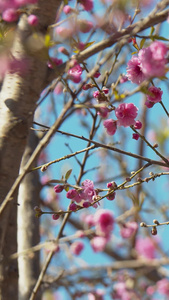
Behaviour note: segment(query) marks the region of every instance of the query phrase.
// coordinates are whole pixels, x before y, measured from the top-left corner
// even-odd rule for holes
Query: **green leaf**
[[[151,27],[150,36],[152,36],[154,32],[155,28],[153,27]]]
[[[142,49],[144,45],[145,41],[145,39],[143,38],[140,43],[140,49]]]
[[[153,35],[152,38],[158,40],[169,41],[169,39],[165,38],[161,36],[155,35]]]
[[[134,52],[132,52],[132,55],[137,54],[138,54],[138,51]]]
[[[72,172],[72,169],[70,169],[70,171],[69,169],[65,175],[65,180],[68,180]]]
[[[63,188],[65,189],[64,190],[67,192],[69,191],[69,187],[67,186]]]
[[[64,5],[67,5],[68,4],[68,0],[64,0]]]

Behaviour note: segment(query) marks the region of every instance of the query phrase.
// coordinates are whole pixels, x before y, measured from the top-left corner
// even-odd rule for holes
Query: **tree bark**
[[[27,71],[23,74],[15,73],[6,75],[3,82],[0,97],[0,184],[0,202],[2,202],[7,193],[10,189],[18,174],[21,160],[26,145],[29,129],[31,125],[36,104],[45,81],[46,81],[47,69],[46,60],[41,60],[34,56],[28,55],[25,46],[33,31],[28,24],[26,15],[22,15],[16,29],[12,51],[13,57],[20,60],[28,58]],[[17,286],[18,274],[16,261],[10,261],[8,256],[17,251],[17,245],[16,241],[17,231],[16,219],[17,213],[17,195],[15,194],[13,201],[9,202],[7,207],[1,216],[0,225],[0,299],[7,300],[12,299],[14,300],[18,298],[17,293]],[[32,9],[31,13],[37,14],[39,18],[39,32],[43,34],[49,25],[55,21],[56,12],[62,0],[40,0],[37,7]]]
[[[39,219],[35,217],[34,207],[39,204],[39,199],[40,187],[38,171],[36,171],[27,174],[20,185],[18,195],[18,199],[19,207],[18,205],[17,223],[18,227],[17,232],[18,254],[19,253],[39,243],[40,239],[39,230]],[[40,271],[39,262],[39,252],[23,255],[19,255],[18,259],[19,281],[19,300],[25,300],[29,299],[30,295],[38,277]],[[34,131],[30,131],[30,134],[28,139],[28,143],[24,153],[21,165],[20,172],[22,169],[28,160],[37,145],[39,140]],[[40,299],[40,295],[37,295],[36,300]],[[33,166],[34,168],[36,165],[36,161]]]

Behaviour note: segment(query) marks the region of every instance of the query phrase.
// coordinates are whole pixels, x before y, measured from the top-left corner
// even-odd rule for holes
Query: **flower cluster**
[[[19,8],[26,5],[35,4],[39,1],[37,0],[13,0],[9,1],[1,1],[0,4],[0,12],[2,12],[2,19],[7,22],[13,22],[17,20],[19,16],[18,9]]]
[[[143,82],[144,80],[155,77],[160,77],[165,76],[166,70],[165,66],[167,61],[166,59],[166,55],[168,50],[167,46],[163,43],[159,41],[154,41],[149,47],[141,49],[138,53],[138,56],[133,56],[127,65],[127,78],[133,83],[139,84]]]
[[[95,192],[93,181],[87,179],[81,183],[83,184],[79,190],[73,189],[69,190],[66,195],[67,198],[72,200],[78,203],[82,202],[83,207],[87,207],[95,201],[95,197],[97,196],[96,190]]]
[[[137,124],[136,122],[140,122],[141,123],[140,121],[135,121],[135,119],[137,116],[138,108],[132,103],[121,103],[115,110],[115,114],[117,118],[117,120],[112,119],[108,119],[103,122],[103,124],[106,129],[108,134],[110,135],[114,135],[117,129],[117,126],[122,126],[126,127]]]

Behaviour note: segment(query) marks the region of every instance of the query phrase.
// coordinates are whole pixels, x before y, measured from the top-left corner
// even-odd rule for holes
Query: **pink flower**
[[[68,14],[72,12],[72,9],[69,5],[65,5],[63,9],[63,12],[66,14]]]
[[[163,91],[161,91],[161,89],[154,86],[150,86],[152,87],[149,87],[148,91],[151,93],[147,95],[147,100],[154,103],[160,102],[162,97]]]
[[[127,223],[122,225],[120,232],[120,233],[123,239],[124,238],[129,238],[136,232],[138,228],[138,224],[135,222],[129,222]]]
[[[52,61],[48,61],[48,67],[52,69],[55,67],[53,66],[57,66],[63,63],[62,59],[58,59],[58,58],[51,57],[50,60]]]
[[[58,220],[59,219],[59,215],[57,214],[53,214],[52,217],[53,220]]]
[[[70,79],[75,83],[79,83],[81,80],[82,69],[80,65],[78,64],[73,67],[74,68],[69,69],[68,74]]]
[[[17,10],[13,8],[9,8],[5,10],[2,15],[2,19],[7,22],[13,22],[17,20],[19,15],[18,14]]]
[[[75,204],[74,202],[69,205],[69,210],[72,211],[76,211],[77,207],[78,207],[76,203]]]
[[[134,104],[130,103],[121,103],[115,110],[115,114],[118,120],[118,125],[121,126],[127,127],[135,124],[137,122],[134,119],[136,118],[138,109]]]
[[[101,209],[97,211],[94,216],[94,220],[96,228],[96,232],[99,234],[104,234],[104,236],[108,236],[113,229],[114,225],[114,218],[112,212],[106,209]]]
[[[133,83],[139,84],[143,82],[146,78],[146,77],[143,72],[141,66],[139,58],[137,56],[133,56],[129,62],[128,61],[127,68],[127,76],[128,80],[129,80]]]
[[[136,140],[138,140],[140,136],[138,135],[140,134],[134,133],[133,132],[132,138]]]
[[[64,187],[63,185],[58,185],[54,186],[54,191],[57,193],[61,193],[63,191]]]
[[[82,6],[83,6],[84,10],[89,11],[91,11],[93,8],[93,0],[81,0],[79,1]]]
[[[140,238],[136,240],[136,243],[135,248],[139,255],[144,257],[148,259],[153,259],[155,258],[155,254],[156,250],[155,246],[151,238],[147,237],[145,238],[141,238],[140,236]]]
[[[39,21],[38,17],[36,15],[30,14],[32,15],[29,15],[27,20],[29,24],[29,25],[33,26],[37,26]]]
[[[103,124],[106,129],[107,133],[110,135],[114,135],[117,129],[117,121],[112,119],[108,119],[104,121]]]
[[[88,179],[86,179],[86,180],[82,182],[82,189],[83,189],[80,193],[81,198],[83,198],[85,200],[89,200],[91,203],[93,200],[93,196],[97,195],[96,194],[94,187],[93,181],[92,181]]]
[[[117,192],[113,192],[113,193],[106,197],[107,199],[111,201],[115,199],[116,193]]]
[[[165,75],[165,68],[166,60],[165,56],[167,52],[167,48],[163,43],[159,42],[153,42],[149,47],[141,49],[138,54],[142,71],[147,78],[154,77],[160,77]]]
[[[99,71],[98,71],[92,76],[96,78],[100,77],[100,75],[101,75]]]
[[[165,278],[157,282],[157,288],[158,292],[162,294],[163,295],[169,296],[169,280]]]
[[[120,78],[120,82],[121,84],[127,82],[128,80],[128,79],[126,75],[122,75],[121,80]]]
[[[104,250],[106,245],[108,241],[108,239],[104,237],[100,236],[97,236],[93,238],[90,243],[91,243],[92,248],[94,251],[95,252],[100,252]]]
[[[66,196],[68,199],[72,199],[78,203],[81,202],[81,196],[80,198],[79,194],[76,189],[72,189],[68,191],[66,195]]]
[[[134,126],[134,128],[139,130],[140,129],[142,128],[142,124],[141,121],[137,120]]]
[[[109,114],[110,111],[109,108],[105,107],[100,107],[98,113],[97,114],[101,116],[103,118],[107,118]]]
[[[81,255],[80,254],[84,248],[84,246],[83,242],[79,241],[75,241],[77,242],[72,243],[70,247],[71,251],[73,254],[79,256],[77,255]]]
[[[93,227],[95,224],[94,220],[94,216],[92,215],[87,215],[86,217],[85,215],[84,221],[89,227]]]

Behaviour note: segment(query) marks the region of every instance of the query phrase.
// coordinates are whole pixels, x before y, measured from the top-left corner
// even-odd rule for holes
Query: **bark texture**
[[[36,206],[39,204],[39,197],[40,189],[39,176],[37,171],[27,174],[20,185],[19,190],[18,196],[18,200],[19,206],[18,205],[17,224],[18,228],[17,233],[18,253],[20,253],[27,249],[31,248],[34,245],[38,244],[40,240],[39,229],[39,219],[35,217],[34,208]],[[19,255],[18,259],[19,281],[19,300],[25,300],[29,299],[34,286],[38,277],[40,271],[39,262],[39,250],[38,252],[25,254],[26,255]],[[34,131],[30,131],[30,134],[28,139],[28,143],[24,153],[21,165],[20,172],[22,169],[30,157],[38,143],[39,140]],[[40,295],[37,295],[36,300],[40,299]],[[35,162],[33,167],[36,166],[36,162]]]
[[[36,104],[47,76],[47,70],[46,61],[38,58],[38,56],[33,56],[27,52],[26,47],[28,39],[32,34],[32,30],[27,22],[27,15],[22,15],[17,26],[16,32],[13,43],[12,54],[16,59],[28,59],[27,70],[24,74],[15,73],[6,75],[3,82],[0,97],[0,203],[1,203],[12,185],[18,174],[21,160],[26,145],[29,129],[31,125]],[[17,290],[17,286],[18,274],[16,261],[11,261],[8,256],[17,251],[17,242],[16,244],[17,229],[16,221],[17,211],[16,194],[13,200],[9,202],[7,207],[1,216],[0,223],[0,299],[6,300],[13,299],[18,299]],[[62,0],[40,0],[37,7],[32,7],[31,13],[36,13],[39,17],[39,31],[44,35],[47,26],[55,22],[56,12]]]

